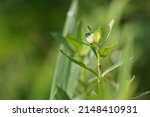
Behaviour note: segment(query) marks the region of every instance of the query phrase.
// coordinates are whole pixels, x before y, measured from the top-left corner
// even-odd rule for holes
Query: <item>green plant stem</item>
[[[101,72],[101,58],[99,52],[100,51],[95,52],[97,53],[97,59],[98,73],[98,83],[97,81],[98,85],[97,83],[98,87],[98,93],[97,91],[98,95],[99,95],[101,87],[101,82],[102,84],[101,79],[102,81]]]
[[[98,64],[98,83],[100,83],[102,78],[101,77],[101,64]]]
[[[101,75],[101,58],[98,50],[97,52],[97,56],[98,68],[98,85],[100,83],[102,78]]]
[[[98,87],[100,83],[102,78],[101,75],[101,58],[100,51],[99,47],[97,43],[93,43],[93,46],[96,52],[97,57],[97,61],[98,71]]]

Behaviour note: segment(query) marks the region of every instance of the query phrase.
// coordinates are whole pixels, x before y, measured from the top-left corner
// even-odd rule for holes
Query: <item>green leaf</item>
[[[67,40],[71,40],[76,42],[81,45],[85,45],[91,47],[91,44],[90,44],[77,40],[74,38],[73,37],[69,32],[65,37]]]
[[[77,29],[75,37],[77,40],[81,40],[81,42],[84,38],[83,32],[84,34],[83,29],[83,25],[82,21],[79,21],[77,25]]]
[[[104,48],[103,52],[101,54],[102,57],[105,57],[110,54],[117,45],[117,43],[112,44],[111,46]]]
[[[70,97],[73,97],[73,94],[76,88],[77,84],[77,77],[73,74],[74,69],[76,69],[75,73],[78,74],[80,73],[80,69],[76,64],[72,64],[70,60],[60,53],[59,52],[57,59],[57,63],[54,76],[50,93],[50,99],[54,100],[55,99],[55,95],[57,90],[57,86],[58,86],[64,89]],[[69,10],[67,14],[67,16],[64,27],[63,32],[63,36],[64,36],[68,33],[75,34],[76,27],[77,23],[78,5],[78,0],[72,0],[72,2]],[[67,51],[69,49],[64,46],[60,47],[62,48]],[[70,50],[69,51],[70,53]]]
[[[82,51],[82,45],[81,45],[76,41],[74,40],[78,40],[73,36],[74,35],[68,34],[64,37],[66,38],[68,43],[73,51],[77,53],[81,53]]]
[[[70,72],[70,71],[73,66],[71,66],[71,61],[68,60],[65,56],[60,53],[59,53],[57,58],[57,62],[55,70],[55,72],[52,84],[50,96],[50,99],[54,100],[55,98],[55,96],[57,89],[58,86],[66,90],[68,86],[68,82],[70,77],[71,79]],[[70,96],[72,94],[70,94],[67,92]],[[63,49],[65,49],[64,46]]]
[[[103,77],[110,72],[114,70],[123,64],[124,63],[120,61],[120,62],[117,63],[110,67],[102,73],[102,77]]]
[[[95,77],[91,78],[87,81],[87,83],[85,84],[90,85],[93,83],[97,82],[97,78]]]
[[[135,78],[135,74],[130,80],[130,84],[132,84]]]
[[[72,0],[72,1],[69,11],[67,12],[67,16],[64,27],[63,32],[63,36],[64,36],[68,33],[75,34],[75,28],[77,24],[77,20],[78,8],[78,1],[80,0]]]
[[[91,27],[89,26],[87,26],[88,31],[91,32]]]
[[[70,100],[70,98],[66,92],[61,88],[57,86],[57,92],[55,96],[55,99],[58,100]]]
[[[96,49],[92,46],[91,48],[95,56],[97,57]]]
[[[62,50],[60,50],[62,54],[63,54],[70,60],[75,63],[88,70],[94,74],[94,75],[98,77],[97,73],[90,68],[87,67],[84,63],[73,58],[64,53]]]
[[[147,91],[139,95],[132,98],[133,99],[138,99],[148,94],[150,94],[150,91]]]
[[[109,38],[111,33],[112,29],[113,26],[115,21],[114,20],[113,18],[109,23],[109,32],[106,38],[106,40]]]
[[[101,42],[100,46],[101,46],[109,39],[112,29],[113,26],[115,21],[114,20],[113,18],[109,23],[109,31],[105,39],[103,39],[105,40]]]
[[[64,45],[67,49],[71,49],[66,40],[60,33],[51,33],[51,34],[54,38],[55,40]]]
[[[98,43],[99,42],[101,38],[102,28],[100,27],[92,34],[94,35],[93,39],[94,37],[94,42]]]
[[[90,50],[89,46],[90,47],[92,47],[92,45],[78,40],[74,38],[71,34],[68,33],[65,37],[68,41],[69,43],[70,41],[70,45],[72,43],[73,44],[74,43],[76,45],[73,45],[74,50],[77,51],[77,47],[80,46],[81,48],[80,52],[77,53],[80,54],[82,56],[84,56],[88,54]],[[86,47],[85,48],[85,46],[86,46]]]

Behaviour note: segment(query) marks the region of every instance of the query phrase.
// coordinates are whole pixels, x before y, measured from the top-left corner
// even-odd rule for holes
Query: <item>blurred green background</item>
[[[0,99],[49,99],[50,92],[52,79],[54,74],[55,68],[59,45],[51,36],[51,32],[62,32],[65,20],[66,14],[72,0],[0,0]],[[150,56],[149,52],[150,48],[150,0],[85,0],[80,0],[79,5],[79,13],[85,25],[89,25],[95,27],[101,25],[107,24],[110,18],[114,18],[118,26],[116,27],[118,28],[116,33],[120,34],[123,26],[128,25],[132,27],[133,32],[132,32],[134,39],[134,49],[135,61],[133,67],[133,73],[136,77],[138,83],[135,95],[137,95],[143,92],[150,90],[150,77],[149,73],[150,69]],[[140,99],[150,99],[150,95],[149,94]]]

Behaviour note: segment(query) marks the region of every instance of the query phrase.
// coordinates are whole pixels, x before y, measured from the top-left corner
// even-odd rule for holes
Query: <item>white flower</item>
[[[94,35],[92,34],[88,35],[86,35],[86,39],[88,43],[93,43],[94,41]]]

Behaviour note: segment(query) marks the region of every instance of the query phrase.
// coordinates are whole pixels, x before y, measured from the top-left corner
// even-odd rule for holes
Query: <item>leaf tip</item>
[[[111,29],[114,24],[115,20],[113,18],[109,23],[109,26]]]

